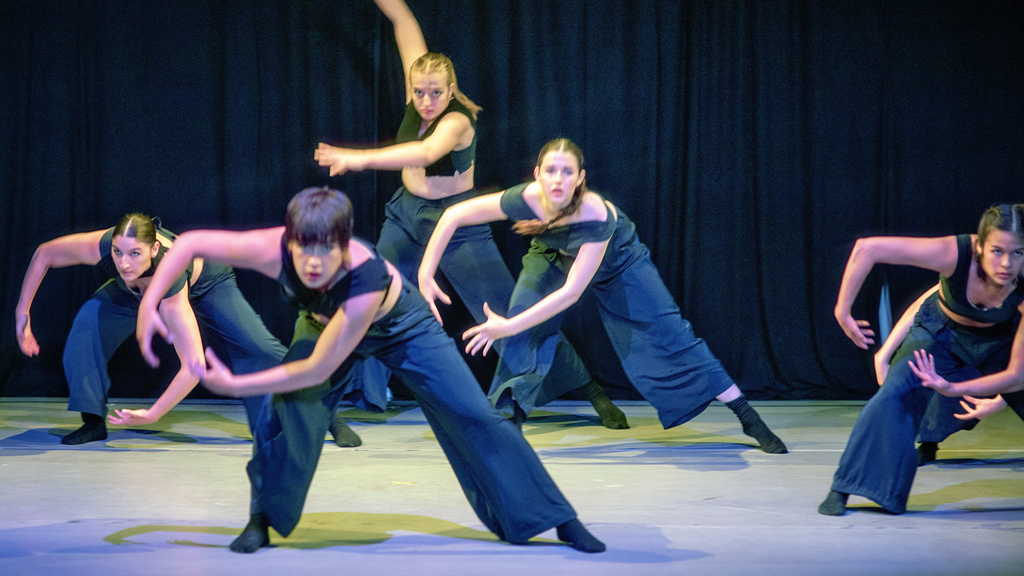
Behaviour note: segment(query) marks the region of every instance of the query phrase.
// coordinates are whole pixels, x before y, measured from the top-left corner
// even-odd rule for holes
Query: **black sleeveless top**
[[[404,117],[396,135],[396,142],[401,143],[424,140],[434,132],[439,121],[446,115],[452,113],[460,113],[466,116],[474,129],[474,134],[471,144],[465,149],[457,151],[453,150],[446,154],[430,165],[425,167],[426,176],[452,176],[457,173],[465,173],[473,165],[477,140],[476,123],[470,110],[453,97],[446,108],[427,128],[421,136],[419,132],[422,120],[411,100],[407,105]]]
[[[111,254],[113,233],[113,227],[102,236],[99,245],[101,259],[96,265],[103,273],[113,279],[121,289],[141,299],[142,294],[128,287],[125,283],[118,271]],[[176,294],[183,289],[192,274],[194,264],[190,262],[186,271],[177,277],[163,297],[167,298]],[[140,277],[151,277],[169,248],[161,244],[157,256],[153,259],[150,267]],[[161,227],[158,219],[153,218],[158,233],[172,240],[176,238],[175,234]]]
[[[573,256],[577,255],[583,243],[608,241],[615,233],[618,223],[610,208],[604,203],[607,213],[606,221],[591,220],[575,222],[548,229],[534,237],[547,246]],[[530,183],[524,183],[507,189],[500,198],[500,207],[510,221],[532,220],[539,218],[526,202],[523,193]]]
[[[956,236],[958,248],[958,261],[955,271],[950,277],[940,276],[940,282],[939,299],[945,307],[954,313],[979,322],[994,324],[1001,323],[1014,318],[1018,307],[1024,299],[1024,282],[1019,282],[1013,292],[1003,301],[1002,305],[996,308],[979,308],[972,304],[967,297],[967,287],[972,257],[974,253],[969,233]]]
[[[299,278],[284,235],[282,234],[281,254],[282,258],[282,269],[277,279],[281,287],[283,299],[300,309],[330,317],[334,315],[342,304],[350,298],[370,292],[385,290],[390,286],[391,276],[383,259],[372,244],[358,238],[352,238],[369,249],[373,256],[352,270],[326,291],[311,289],[305,286]]]

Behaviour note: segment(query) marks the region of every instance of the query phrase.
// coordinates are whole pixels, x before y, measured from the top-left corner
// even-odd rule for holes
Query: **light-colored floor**
[[[752,403],[791,449],[788,455],[765,455],[743,434],[729,409],[717,404],[683,427],[662,431],[649,404],[622,403],[633,428],[616,432],[599,427],[588,405],[563,401],[535,413],[523,431],[583,521],[609,548],[604,554],[585,555],[555,542],[552,530],[525,547],[499,543],[472,513],[418,407],[400,404],[383,416],[347,411],[365,445],[353,450],[326,445],[299,527],[287,540],[272,534],[273,546],[252,555],[233,554],[226,547],[247,520],[248,484],[244,469],[251,450],[241,405],[222,403],[185,403],[148,430],[111,429],[109,440],[71,448],[59,444],[60,437],[81,423],[61,402],[0,400],[0,575],[301,575],[305,574],[522,575],[827,575],[902,574],[963,575],[1024,575],[1024,423],[1007,410],[942,444],[938,461],[919,470],[907,514],[888,515],[865,501],[851,498],[852,512],[839,519],[816,514],[861,404],[854,402],[772,402]]]

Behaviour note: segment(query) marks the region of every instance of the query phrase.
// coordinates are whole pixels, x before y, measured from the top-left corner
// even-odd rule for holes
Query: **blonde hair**
[[[454,86],[454,97],[471,112],[473,122],[477,120],[477,113],[483,109],[462,93],[458,86],[453,64],[449,58],[439,53],[428,52],[416,60],[412,65],[409,72],[410,76],[414,73],[422,74],[441,73],[446,77],[446,84]]]

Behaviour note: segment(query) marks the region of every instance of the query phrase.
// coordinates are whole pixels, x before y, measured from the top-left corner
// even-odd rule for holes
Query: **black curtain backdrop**
[[[972,232],[983,209],[997,201],[1024,202],[1024,20],[1019,1],[624,0],[574,1],[409,0],[431,48],[454,59],[461,89],[485,109],[479,117],[477,187],[495,191],[529,178],[537,151],[547,140],[563,135],[578,142],[587,156],[588,183],[632,217],[683,312],[749,396],[761,399],[866,398],[875,388],[869,357],[845,338],[831,315],[842,270],[855,238],[869,234],[938,235]],[[348,192],[356,207],[356,234],[375,240],[386,201],[400,182],[397,173],[368,172],[331,178],[311,160],[317,141],[367,146],[393,138],[405,103],[401,68],[390,25],[370,0],[71,1],[9,0],[0,4],[0,252],[4,268],[0,286],[0,396],[65,396],[61,351],[76,311],[101,281],[87,266],[50,271],[33,306],[33,326],[44,353],[30,360],[17,349],[13,316],[23,274],[37,244],[63,234],[109,227],[130,210],[158,215],[172,231],[208,227],[242,229],[281,224],[287,199],[304,186],[328,184]],[[934,274],[881,267],[870,278],[857,305],[857,315],[877,323],[880,285],[889,281],[895,315],[936,279]],[[111,364],[115,396],[153,396],[168,375],[146,369],[130,341]],[[273,282],[242,271],[239,284],[276,335],[289,339],[293,313],[282,305]],[[515,273],[526,242],[496,225],[497,238]]]

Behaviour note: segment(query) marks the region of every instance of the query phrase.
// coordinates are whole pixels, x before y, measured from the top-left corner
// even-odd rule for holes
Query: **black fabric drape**
[[[995,201],[1020,201],[1024,182],[1024,23],[1018,3],[1009,1],[857,2],[790,0],[677,1],[409,0],[431,48],[453,58],[461,89],[481,106],[476,178],[479,188],[498,190],[529,178],[537,150],[549,139],[567,135],[583,147],[589,184],[631,215],[680,307],[743,388],[754,398],[863,398],[875,389],[868,355],[847,341],[831,315],[843,266],[855,238],[868,234],[941,235],[973,231],[981,211]],[[399,182],[397,174],[369,172],[330,178],[311,159],[317,141],[367,146],[393,138],[402,110],[405,89],[391,27],[369,0],[162,2],[13,0],[0,5],[0,251],[6,270],[0,283],[0,395],[58,396],[66,393],[59,355],[75,312],[99,283],[93,271],[80,267],[49,272],[33,306],[33,325],[44,354],[26,359],[16,347],[13,313],[23,274],[37,244],[66,233],[110,227],[127,211],[157,214],[172,231],[203,227],[247,228],[280,224],[287,200],[302,187],[328,183],[349,193],[357,209],[357,234],[375,239],[385,202]],[[934,274],[880,267],[865,287],[856,310],[875,324],[881,278],[891,284],[895,314],[936,279]],[[240,285],[276,334],[287,338],[291,322],[271,282],[243,272]],[[146,367],[114,365],[122,395],[150,394],[139,381],[155,378]],[[526,241],[496,225],[498,239],[514,269]]]

